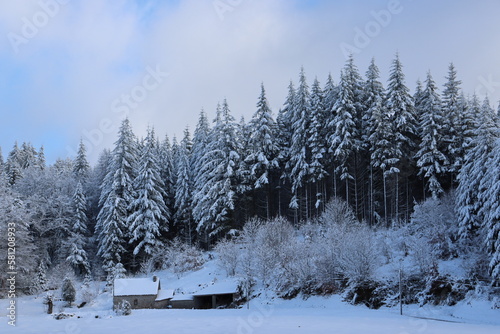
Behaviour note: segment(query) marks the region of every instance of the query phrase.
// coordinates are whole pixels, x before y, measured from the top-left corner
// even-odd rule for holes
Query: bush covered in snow
[[[70,305],[75,301],[76,295],[76,291],[73,284],[72,280],[69,278],[65,278],[62,285],[61,290],[62,299],[68,303],[68,305]]]
[[[126,316],[131,314],[131,306],[129,301],[123,299],[119,304],[115,306],[115,310],[116,314],[121,316],[124,315]]]
[[[155,271],[165,269],[170,269],[180,277],[184,272],[195,270],[201,267],[206,262],[203,252],[193,245],[190,245],[182,242],[177,238],[167,244],[165,248],[160,249],[141,265],[141,272],[148,274]]]
[[[284,298],[294,298],[298,293],[307,294],[343,293],[345,300],[357,304],[361,303],[374,308],[384,305],[393,306],[399,302],[399,269],[402,276],[402,303],[425,303],[451,305],[464,298],[473,285],[475,278],[482,278],[479,267],[482,262],[483,274],[487,266],[469,245],[467,249],[457,240],[457,228],[452,195],[445,195],[440,199],[429,199],[416,205],[410,222],[389,227],[371,227],[357,219],[347,203],[336,198],[326,205],[323,213],[317,220],[294,226],[281,217],[265,221],[253,219],[247,222],[239,235],[220,242],[215,248],[219,263],[229,276],[239,276],[265,289],[271,289]]]
[[[265,288],[270,288],[285,297],[293,297],[298,293],[313,294],[337,291],[347,280],[361,281],[370,279],[379,261],[374,230],[363,224],[357,222],[352,211],[346,203],[337,199],[326,206],[326,211],[318,222],[311,222],[295,228],[284,218],[275,218],[268,221],[252,220],[247,223],[238,237],[220,242],[215,248],[220,265],[230,276],[238,275],[259,283]]]

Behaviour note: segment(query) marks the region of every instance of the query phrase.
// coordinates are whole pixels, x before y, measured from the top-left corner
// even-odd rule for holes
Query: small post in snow
[[[399,301],[400,311],[400,315],[403,315],[402,302],[402,262],[400,259],[399,274]]]

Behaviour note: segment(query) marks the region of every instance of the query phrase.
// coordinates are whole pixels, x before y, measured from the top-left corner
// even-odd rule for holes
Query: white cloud
[[[236,117],[244,114],[248,121],[254,111],[261,80],[265,83],[271,105],[275,111],[283,104],[289,79],[296,80],[300,67],[304,66],[310,82],[317,76],[323,84],[330,70],[336,81],[345,59],[339,46],[343,42],[352,42],[355,27],[362,27],[374,17],[369,13],[387,8],[387,1],[344,3],[329,1],[310,3],[285,0],[245,0],[235,3],[233,10],[225,12],[222,21],[211,1],[188,0],[175,2],[161,2],[93,1],[70,1],[26,44],[20,45],[20,52],[15,55],[7,38],[0,45],[0,59],[8,71],[0,86],[8,90],[0,95],[6,98],[0,104],[2,110],[13,110],[5,122],[16,126],[0,142],[6,152],[15,139],[32,141],[36,145],[42,144],[45,128],[60,132],[66,143],[52,143],[46,149],[48,156],[66,156],[68,146],[75,148],[81,136],[99,129],[99,123],[108,119],[117,127],[121,118],[111,108],[113,101],[140,85],[147,72],[147,67],[159,67],[170,74],[157,89],[148,92],[147,97],[129,115],[138,135],[142,135],[148,125],[154,125],[159,136],[166,134],[181,136],[186,124],[193,130],[202,106],[212,119],[217,102],[226,97]],[[493,1],[486,1],[482,7],[460,2],[413,2],[401,0],[402,11],[355,57],[363,74],[371,57],[375,55],[385,80],[394,52],[400,51],[410,88],[429,68],[440,85],[444,82],[448,62],[455,62],[466,91],[471,93],[481,82],[480,77],[493,81],[492,102],[500,99],[500,86],[494,86],[500,79],[500,70],[497,65],[499,45],[495,37],[500,25],[495,17],[499,6]],[[0,4],[0,35],[21,31],[23,17],[30,18],[41,9],[38,1],[10,1]],[[98,152],[105,147],[110,147],[115,138],[115,132],[103,135],[102,142],[92,149],[91,161],[96,161]],[[17,73],[21,70],[27,73],[23,79]],[[10,100],[10,95],[23,97],[17,100]]]

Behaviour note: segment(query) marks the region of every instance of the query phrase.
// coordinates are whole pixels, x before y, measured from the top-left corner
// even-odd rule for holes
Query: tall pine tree
[[[74,213],[73,225],[72,225],[68,244],[70,245],[69,255],[68,255],[67,260],[74,269],[76,274],[84,277],[90,273],[90,267],[87,253],[85,247],[87,244],[87,237],[89,232],[87,228],[88,219],[87,216],[87,203],[83,188],[81,181],[79,181],[76,188],[75,193],[73,197]]]
[[[405,218],[409,219],[409,212],[410,198],[412,198],[410,177],[415,174],[416,166],[414,159],[415,152],[417,147],[417,120],[411,96],[408,88],[405,83],[405,77],[403,71],[403,67],[398,54],[396,56],[392,63],[386,95],[385,107],[391,116],[393,124],[394,138],[393,144],[395,145],[394,151],[401,155],[394,157],[398,161],[393,169],[393,191],[394,197],[392,214],[396,220],[400,219],[401,208],[400,197],[401,188],[400,183],[406,189],[404,199],[404,207],[406,210]]]
[[[153,130],[149,130],[143,145],[140,156],[138,173],[133,182],[134,195],[128,209],[130,213],[127,222],[131,236],[129,243],[134,246],[133,254],[139,258],[146,259],[161,248],[163,244],[161,240],[161,230],[168,230],[168,221],[170,218],[170,213],[164,202],[164,185],[160,175],[155,147],[156,147],[156,141]]]
[[[134,196],[133,182],[136,176],[137,167],[137,144],[128,119],[126,119],[122,122],[119,132],[119,136],[112,153],[112,162],[109,166],[101,191],[101,209],[97,218],[97,225],[98,255],[103,259],[103,267],[108,274],[108,279],[112,278],[115,267],[119,264],[123,265],[122,261],[128,260],[126,255],[129,236],[129,227],[127,221],[129,214],[129,207],[133,200]]]
[[[422,111],[420,122],[421,135],[420,148],[415,157],[417,158],[417,165],[420,169],[418,175],[424,177],[427,182],[427,189],[435,200],[444,192],[442,185],[441,176],[447,171],[447,167],[449,163],[445,155],[441,150],[443,146],[443,125],[444,121],[442,116],[441,101],[434,81],[429,71],[428,72],[425,89],[423,93],[421,104]]]

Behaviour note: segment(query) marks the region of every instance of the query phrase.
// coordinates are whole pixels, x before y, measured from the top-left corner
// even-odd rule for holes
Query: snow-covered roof
[[[153,282],[153,278],[127,278],[125,279],[115,279],[114,284],[114,296],[119,296],[142,295],[157,295],[159,288],[159,278],[155,279],[157,280]]]
[[[238,292],[238,285],[239,285],[237,280],[227,279],[229,280],[225,280],[216,282],[209,286],[193,294],[195,296],[213,295],[224,294],[233,294]]]
[[[160,289],[157,296],[156,301],[160,301],[170,299],[172,299],[174,295],[174,290],[172,289],[165,289],[167,290]]]
[[[193,295],[189,294],[175,294],[171,300],[173,301],[177,301],[194,300]]]

